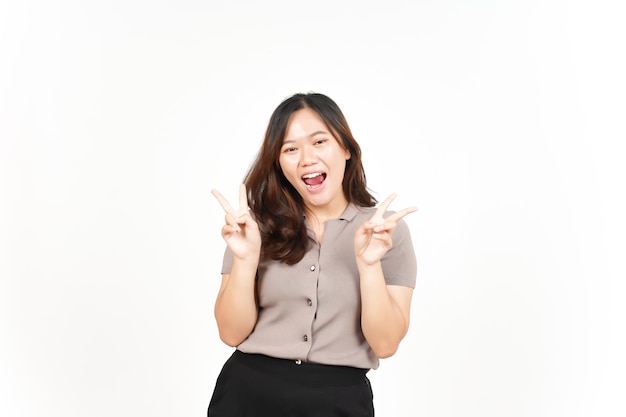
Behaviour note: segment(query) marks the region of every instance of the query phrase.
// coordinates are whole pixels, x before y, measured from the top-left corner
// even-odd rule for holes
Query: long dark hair
[[[341,110],[333,100],[323,94],[315,93],[302,94],[298,93],[284,100],[275,110],[270,119],[261,148],[244,181],[248,191],[249,206],[260,227],[262,239],[262,256],[282,261],[290,265],[300,262],[307,250],[309,243],[304,218],[304,204],[301,197],[285,177],[279,163],[280,153],[289,120],[293,113],[304,108],[309,108],[318,114],[342,146],[350,152],[350,159],[346,161],[346,165],[343,182],[343,192],[348,201],[358,206],[369,207],[376,205],[377,201],[367,189],[366,178],[362,164],[360,147],[354,138],[347,122]]]

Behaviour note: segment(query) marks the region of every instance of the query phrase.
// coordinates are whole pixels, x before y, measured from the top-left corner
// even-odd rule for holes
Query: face
[[[347,202],[342,186],[346,162],[350,157],[349,151],[343,148],[317,113],[307,107],[293,113],[290,118],[279,157],[279,162],[284,175],[301,196],[307,209],[314,213],[326,217],[330,215],[338,217],[345,208]]]

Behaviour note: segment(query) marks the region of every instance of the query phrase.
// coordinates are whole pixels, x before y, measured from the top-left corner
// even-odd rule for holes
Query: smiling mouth
[[[324,173],[310,173],[312,174],[307,174],[302,177],[302,179],[307,186],[313,186],[321,184],[326,178],[326,174]]]

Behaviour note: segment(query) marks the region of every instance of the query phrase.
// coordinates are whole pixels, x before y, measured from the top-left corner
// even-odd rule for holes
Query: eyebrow
[[[310,138],[312,138],[316,136],[316,135],[323,134],[329,134],[329,132],[325,131],[317,131],[309,135]],[[294,141],[296,140],[283,140],[283,144],[292,143],[296,142]]]

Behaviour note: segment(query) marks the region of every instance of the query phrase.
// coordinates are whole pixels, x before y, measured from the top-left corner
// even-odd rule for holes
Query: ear
[[[350,160],[351,159],[351,155],[348,149],[346,149],[344,150],[345,158],[346,160]]]

